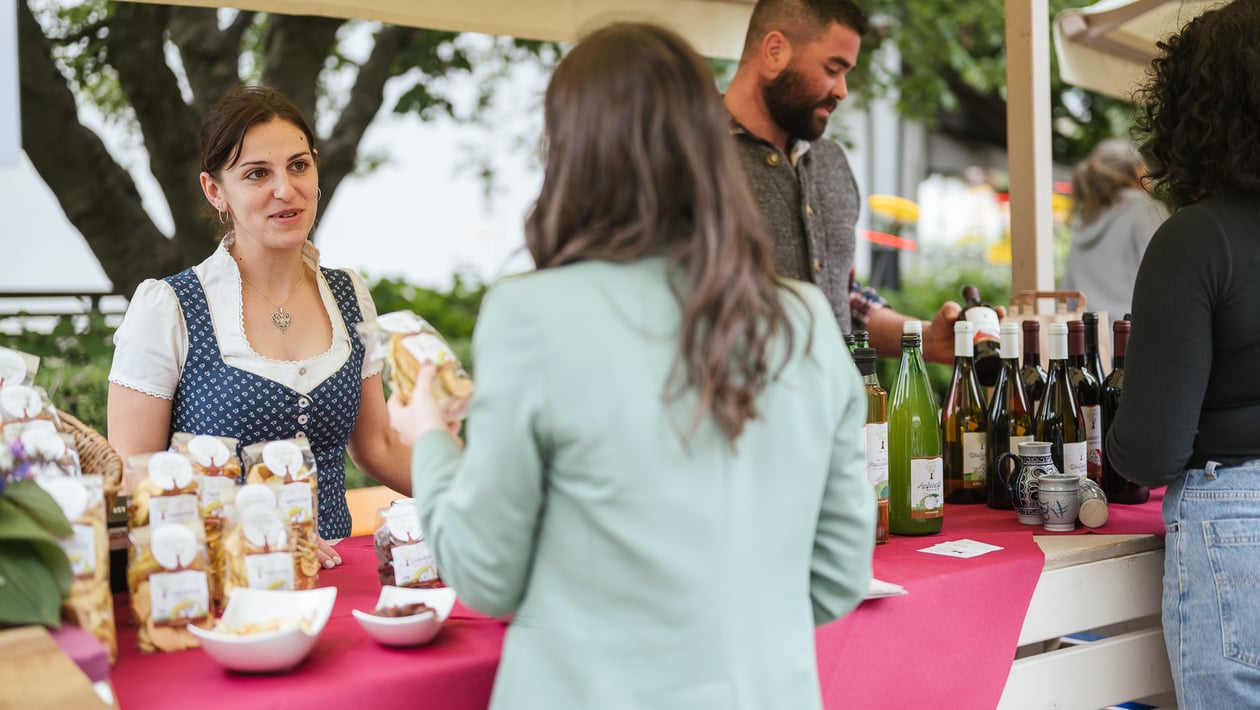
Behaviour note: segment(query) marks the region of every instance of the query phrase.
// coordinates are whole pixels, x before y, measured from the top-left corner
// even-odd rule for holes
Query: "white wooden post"
[[[1010,188],[1010,209],[1012,294],[1025,290],[1052,290],[1054,283],[1052,192],[1053,186],[1051,139],[1050,74],[1050,29],[1048,0],[1006,0],[1007,117]]]

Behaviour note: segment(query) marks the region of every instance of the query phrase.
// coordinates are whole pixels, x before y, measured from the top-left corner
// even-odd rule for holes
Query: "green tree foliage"
[[[1006,119],[1005,0],[969,0],[965,2],[941,2],[937,0],[867,0],[861,4],[872,17],[873,30],[864,43],[863,59],[856,69],[851,85],[878,95],[895,92],[898,109],[906,118],[921,120],[946,132],[1005,147]],[[1054,121],[1053,154],[1057,161],[1070,164],[1084,157],[1097,140],[1126,133],[1132,124],[1133,108],[1129,104],[1062,83],[1052,52],[1051,101]],[[1049,0],[1050,19],[1061,10],[1091,4],[1096,0]],[[898,61],[888,61],[890,52]]]
[[[17,3],[23,148],[99,261],[117,293],[130,294],[144,278],[167,276],[201,260],[214,248],[213,223],[199,185],[199,124],[210,106],[234,83],[262,83],[281,89],[312,122],[320,149],[321,208],[327,207],[345,176],[387,161],[388,157],[359,155],[359,142],[382,108],[428,120],[444,114],[461,121],[477,121],[513,65],[552,61],[557,51],[552,44],[402,27],[365,21],[99,0],[22,0]],[[130,171],[147,169],[157,183],[174,226],[170,234],[160,230],[143,203]],[[83,116],[95,114],[130,136],[130,148],[143,148],[147,164],[117,157]],[[402,95],[392,106],[387,103],[386,84]],[[456,100],[466,86],[475,87],[471,100]]]

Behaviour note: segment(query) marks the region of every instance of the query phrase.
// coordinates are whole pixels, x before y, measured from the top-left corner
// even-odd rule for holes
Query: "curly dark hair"
[[[1149,161],[1154,194],[1176,210],[1227,188],[1260,197],[1260,46],[1255,28],[1260,27],[1260,0],[1237,0],[1191,20],[1179,33],[1157,44],[1161,54],[1153,62],[1149,82],[1137,92],[1138,110],[1135,133],[1146,138],[1141,147]]]

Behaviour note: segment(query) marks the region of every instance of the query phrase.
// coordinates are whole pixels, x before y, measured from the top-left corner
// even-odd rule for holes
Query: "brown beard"
[[[826,128],[827,118],[819,119],[815,114],[815,110],[822,105],[833,109],[837,102],[829,97],[825,100],[819,101],[810,93],[805,76],[794,67],[790,66],[763,88],[763,99],[772,118],[779,127],[786,131],[791,138],[797,140],[813,141],[821,137]]]

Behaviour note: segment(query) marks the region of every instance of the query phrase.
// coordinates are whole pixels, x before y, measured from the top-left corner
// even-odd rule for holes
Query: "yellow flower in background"
[[[879,194],[869,196],[868,203],[871,210],[876,214],[899,224],[915,223],[919,218],[919,208],[917,204],[909,199],[894,195],[886,195]]]
[[[1067,223],[1071,218],[1074,205],[1073,199],[1066,195],[1057,192],[1052,194],[1051,200],[1052,212],[1055,221],[1061,223]]]

